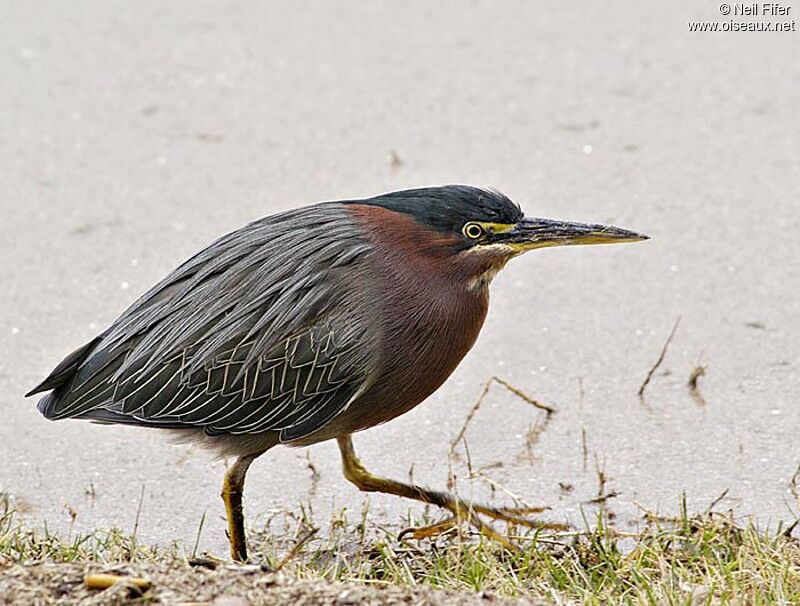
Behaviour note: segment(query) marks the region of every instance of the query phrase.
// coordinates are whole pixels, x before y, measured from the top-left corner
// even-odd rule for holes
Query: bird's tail
[[[37,405],[38,410],[47,418],[54,418],[55,414],[55,409],[58,402],[58,389],[69,384],[78,368],[101,339],[101,337],[97,337],[71,353],[59,363],[45,379],[24,395],[28,397],[46,391],[53,390],[41,399]]]

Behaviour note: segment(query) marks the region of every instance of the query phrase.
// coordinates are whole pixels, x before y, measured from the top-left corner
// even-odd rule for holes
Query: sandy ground
[[[636,523],[637,503],[672,512],[684,490],[691,509],[701,509],[726,489],[726,503],[767,523],[794,518],[789,484],[798,462],[800,370],[800,125],[800,32],[691,33],[689,19],[720,19],[716,2],[645,3],[629,0],[613,3],[465,3],[293,3],[17,2],[0,4],[0,150],[2,247],[0,258],[0,490],[11,494],[34,523],[65,530],[74,510],[77,529],[133,524],[143,489],[138,534],[145,541],[192,543],[203,513],[207,514],[200,549],[225,549],[219,488],[224,467],[192,447],[170,445],[158,432],[43,420],[23,394],[71,350],[90,339],[168,270],[211,239],[254,218],[307,202],[372,194],[410,186],[459,182],[500,187],[533,215],[617,224],[653,235],[648,244],[538,251],[512,263],[493,285],[493,306],[479,342],[447,384],[414,412],[356,437],[362,458],[382,473],[405,478],[412,463],[417,481],[442,486],[447,478],[447,448],[487,379],[496,374],[559,409],[528,456],[525,433],[542,415],[501,388],[492,391],[467,432],[473,467],[534,503],[552,506],[549,518],[581,524],[581,504],[597,494],[595,459],[604,465],[621,527]],[[254,465],[248,481],[246,510],[255,525],[271,510],[308,500],[323,519],[334,508],[360,509],[363,498],[341,478],[335,445],[325,443],[308,451],[321,476],[314,492],[304,450],[275,449]],[[635,393],[678,316],[681,323],[644,406]],[[409,504],[374,495],[371,518],[395,524]],[[685,381],[698,360],[709,368],[700,381],[705,406],[690,398]],[[483,481],[473,484],[475,495],[490,496]]]
[[[192,568],[185,564],[161,565],[138,564],[112,567],[107,574],[146,580],[152,585],[141,593],[132,581],[123,580],[101,593],[85,587],[85,579],[99,573],[98,566],[70,564],[41,564],[32,566],[16,566],[6,571],[0,579],[0,606],[23,604],[51,605],[118,606],[132,603],[131,598],[143,595],[145,604],[183,604],[188,606],[283,606],[290,604],[305,606],[406,606],[548,606],[556,601],[544,601],[526,597],[505,598],[490,592],[458,592],[434,590],[425,587],[407,588],[392,587],[381,584],[366,585],[292,580],[287,576],[261,571],[258,566],[243,567],[231,565],[211,571],[201,568]]]

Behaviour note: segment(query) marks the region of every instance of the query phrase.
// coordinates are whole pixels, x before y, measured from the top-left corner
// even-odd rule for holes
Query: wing
[[[368,279],[370,245],[358,227],[338,205],[322,204],[262,219],[224,237],[187,261],[137,301],[101,337],[67,357],[34,392],[53,389],[38,405],[47,418],[83,417],[104,421],[168,427],[203,427],[207,433],[251,433],[279,429],[283,442],[310,434],[346,408],[368,385],[378,365],[376,326],[370,323],[367,305],[373,300]]]

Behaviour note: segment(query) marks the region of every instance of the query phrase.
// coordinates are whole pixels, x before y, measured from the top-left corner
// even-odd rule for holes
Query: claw
[[[551,507],[543,506],[525,506],[523,507],[514,507],[512,508],[502,507],[498,510],[510,516],[517,516],[533,514],[541,514],[549,510]]]
[[[455,517],[451,517],[447,519],[432,525],[417,527],[410,527],[402,530],[398,535],[398,541],[402,541],[406,539],[421,540],[427,538],[432,538],[447,533],[457,526],[457,521]]]
[[[535,529],[560,530],[566,530],[567,526],[563,524],[546,522],[526,517],[523,516],[534,514],[540,514],[548,510],[550,507],[536,507],[528,506],[512,508],[497,508],[474,503],[469,505],[475,513],[482,514],[493,519],[503,521],[509,524],[522,526]]]
[[[461,522],[467,522],[481,533],[511,551],[519,552],[520,548],[481,519],[481,515],[494,520],[500,520],[508,524],[540,529],[565,530],[567,526],[538,521],[524,516],[544,512],[546,508],[538,507],[498,508],[465,501],[450,493],[431,490],[414,484],[408,484],[374,475],[367,470],[356,455],[350,434],[337,438],[342,458],[343,471],[346,478],[364,492],[378,492],[400,496],[440,507],[449,511],[453,516],[445,521],[424,527],[404,529],[399,536],[399,540],[408,537],[416,539],[430,538],[447,532]]]
[[[521,516],[534,513],[542,513],[548,508],[540,507],[496,508],[479,504],[457,502],[452,510],[453,516],[442,521],[428,526],[405,528],[398,536],[398,540],[410,539],[419,540],[440,536],[449,532],[461,522],[467,522],[481,533],[512,551],[518,552],[520,548],[498,532],[490,525],[481,520],[478,514],[482,514],[493,519],[503,521],[510,525],[518,525],[530,528],[553,530],[566,530],[567,526],[563,524],[544,522],[527,518]]]

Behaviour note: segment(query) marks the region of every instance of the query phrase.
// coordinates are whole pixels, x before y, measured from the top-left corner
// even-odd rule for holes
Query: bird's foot
[[[528,517],[533,514],[540,514],[548,509],[544,507],[530,507],[500,508],[467,502],[453,499],[454,508],[446,507],[451,511],[452,516],[440,522],[431,525],[404,529],[398,537],[399,540],[410,539],[418,540],[440,536],[452,531],[462,522],[466,522],[481,533],[512,551],[518,551],[519,547],[510,541],[508,537],[500,533],[489,524],[481,519],[480,515],[503,522],[511,526],[522,526],[527,528],[551,530],[567,530],[567,525],[543,521]]]
[[[406,539],[421,540],[427,538],[431,538],[443,535],[455,529],[458,525],[458,520],[454,515],[444,520],[427,526],[413,527],[406,528],[401,531],[398,536],[398,540],[402,541]]]
[[[431,526],[404,530],[398,538],[425,538],[442,534],[463,522],[467,522],[486,536],[512,550],[519,550],[507,537],[500,534],[489,524],[483,520],[481,516],[506,523],[509,526],[522,526],[527,528],[560,530],[567,529],[564,525],[544,522],[528,517],[532,514],[541,513],[547,508],[535,507],[501,508],[475,503],[461,499],[451,493],[432,490],[415,484],[404,483],[374,475],[367,470],[356,455],[350,434],[337,438],[342,457],[343,469],[346,478],[363,491],[384,493],[411,499],[440,507],[449,511],[453,516],[449,519]]]

